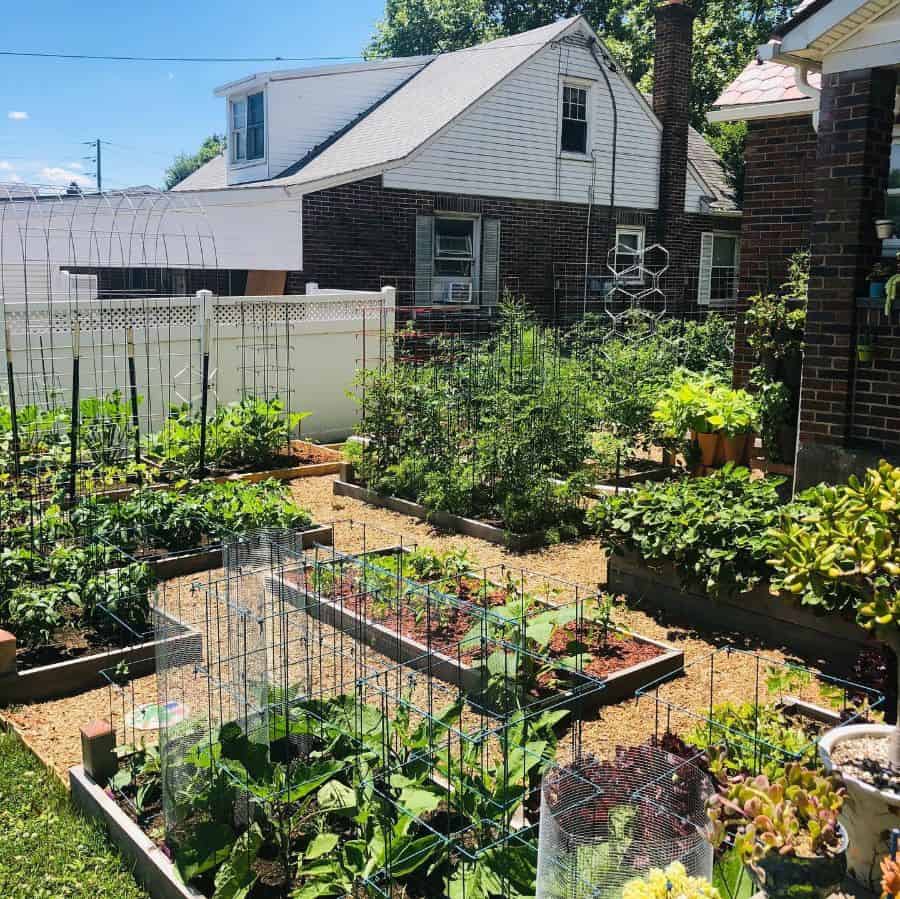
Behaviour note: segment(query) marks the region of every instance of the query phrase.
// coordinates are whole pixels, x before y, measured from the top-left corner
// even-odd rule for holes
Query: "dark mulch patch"
[[[21,671],[62,662],[119,648],[120,644],[112,641],[106,636],[101,635],[89,628],[69,625],[58,629],[52,634],[50,643],[32,647],[17,647],[16,658],[17,669]]]
[[[571,655],[575,651],[589,653],[593,657],[584,667],[584,672],[594,677],[603,678],[642,662],[648,661],[662,654],[662,649],[652,644],[641,641],[632,636],[618,632],[610,631],[605,638],[603,628],[595,623],[588,624],[572,621],[555,632],[550,641],[551,652],[556,656]]]

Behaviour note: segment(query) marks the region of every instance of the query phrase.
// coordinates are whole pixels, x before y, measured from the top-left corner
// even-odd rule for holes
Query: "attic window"
[[[263,159],[265,155],[264,112],[264,94],[259,92],[230,101],[230,135],[231,157],[233,162],[239,162]]]
[[[574,153],[583,155],[587,154],[587,142],[588,122],[587,117],[588,99],[588,88],[564,83],[563,88],[562,116],[560,138],[560,152]]]

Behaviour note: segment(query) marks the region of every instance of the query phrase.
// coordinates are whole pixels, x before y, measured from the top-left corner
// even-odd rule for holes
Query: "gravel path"
[[[431,526],[390,511],[371,507],[351,498],[333,496],[331,476],[297,480],[290,486],[297,502],[310,509],[316,522],[354,521],[353,533],[360,536],[362,523],[435,549],[464,548],[481,566],[501,563],[571,580],[592,588],[605,582],[605,553],[597,540],[584,540],[520,554],[470,537],[438,533]],[[79,726],[93,720],[110,716],[110,691],[104,688],[72,697],[21,707],[6,713],[36,750],[61,773],[80,760]],[[733,643],[747,649],[757,649],[776,660],[785,658],[779,647],[756,644],[736,634],[703,630],[676,625],[655,611],[634,606],[622,612],[619,620],[636,633],[674,644],[684,651],[687,664],[705,658],[718,647]],[[618,745],[639,743],[667,722],[652,696],[637,702],[633,700],[605,708],[601,714],[583,723],[583,746],[604,756]],[[682,731],[696,722],[690,712],[700,715],[709,703],[710,684],[705,665],[696,665],[696,673],[677,680],[665,688],[668,702],[687,711],[672,715],[670,725]],[[734,654],[723,659],[715,685],[715,702],[752,700],[759,672],[755,657]],[[156,701],[154,676],[133,682],[135,702]],[[112,710],[117,723],[121,724],[121,699],[113,697]],[[370,541],[387,540],[387,536],[369,532]],[[345,535],[350,525],[341,525]]]

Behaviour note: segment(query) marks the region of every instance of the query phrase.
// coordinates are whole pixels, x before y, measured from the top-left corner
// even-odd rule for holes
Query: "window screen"
[[[564,85],[561,133],[561,150],[565,152],[586,153],[587,149],[587,89],[568,85]]]

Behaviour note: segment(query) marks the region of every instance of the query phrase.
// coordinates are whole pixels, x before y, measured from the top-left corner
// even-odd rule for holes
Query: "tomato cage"
[[[225,544],[221,568],[159,584],[153,601],[156,675],[146,677],[123,667],[106,672],[112,723],[120,746],[120,765],[110,784],[115,797],[146,830],[161,839],[187,882],[209,892],[227,857],[278,894],[315,887],[340,895],[404,880],[443,892],[451,881],[464,897],[488,871],[508,866],[509,894],[536,857],[540,772],[552,762],[558,744],[573,753],[581,743],[581,717],[596,708],[603,684],[565,660],[542,657],[517,644],[490,638],[483,608],[477,633],[460,638],[453,657],[474,662],[449,672],[434,649],[398,661],[387,642],[374,645],[357,629],[340,627],[326,587],[356,576],[400,579],[402,601],[426,603],[426,615],[438,615],[441,604],[460,600],[371,563],[405,558],[416,549],[399,536],[348,520],[331,525],[328,542],[305,545],[302,532],[258,533]]]
[[[273,457],[291,453],[290,436],[296,425],[291,333],[306,310],[278,299],[246,296],[247,273],[219,268],[216,243],[225,225],[220,208],[211,216],[195,197],[146,187],[88,194],[76,189],[0,184],[0,335],[6,367],[0,382],[0,472],[53,493],[62,479],[70,501],[116,486],[243,467],[252,461],[276,468]]]
[[[689,757],[702,752],[710,753],[714,770],[722,774],[780,774],[788,762],[816,763],[818,740],[825,731],[840,724],[865,723],[879,717],[885,704],[884,692],[801,665],[727,645],[684,665],[677,675],[660,679],[636,691],[637,702],[647,705],[647,714],[653,716],[655,742]],[[692,680],[692,694],[706,697],[701,707],[689,707],[682,701],[684,678]]]
[[[651,869],[665,869],[674,862],[682,864],[689,875],[712,878],[713,850],[705,836],[705,805],[714,788],[706,772],[692,762],[649,744],[637,746],[617,749],[613,758],[601,759],[588,755],[575,755],[545,771],[542,782],[536,888],[536,899],[619,899],[627,882],[644,877]]]

